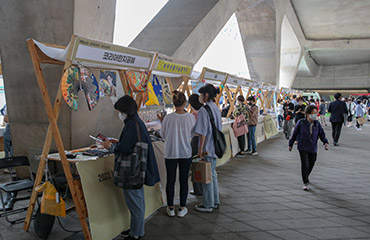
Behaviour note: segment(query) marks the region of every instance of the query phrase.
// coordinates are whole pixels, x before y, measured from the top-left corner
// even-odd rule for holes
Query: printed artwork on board
[[[117,88],[117,73],[114,71],[101,70],[100,73],[99,87],[100,89],[100,97],[110,96],[111,97],[116,97],[117,91],[116,86]]]

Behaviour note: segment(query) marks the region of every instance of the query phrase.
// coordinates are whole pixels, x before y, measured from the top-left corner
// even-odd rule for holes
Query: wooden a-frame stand
[[[91,236],[87,220],[88,214],[80,180],[74,180],[71,171],[70,166],[65,153],[65,149],[63,143],[57,123],[57,120],[59,115],[62,98],[61,86],[58,88],[54,105],[54,109],[51,103],[49,95],[41,68],[41,63],[61,65],[64,65],[63,72],[73,63],[69,60],[72,52],[72,46],[68,52],[66,63],[52,59],[45,55],[35,44],[32,39],[27,40],[28,47],[38,83],[46,110],[49,122],[49,125],[45,140],[41,157],[34,184],[35,187],[41,184],[41,181],[44,174],[44,169],[46,165],[46,162],[53,139],[54,140],[58,150],[63,168],[78,216],[82,229],[83,234],[85,239],[90,240]],[[31,219],[37,198],[37,193],[33,188],[23,230],[28,231],[30,226]],[[46,45],[64,49],[64,47],[55,45],[45,44]],[[76,36],[72,36],[71,42],[74,42]]]

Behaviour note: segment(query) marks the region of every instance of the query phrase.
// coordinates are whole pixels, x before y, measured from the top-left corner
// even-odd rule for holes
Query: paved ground
[[[363,131],[358,131],[353,128],[344,128],[339,147],[332,147],[327,153],[320,145],[318,156],[318,160],[310,179],[312,184],[312,191],[308,192],[301,191],[300,163],[297,151],[287,152],[287,142],[281,135],[261,143],[258,147],[259,155],[254,157],[236,158],[218,169],[221,198],[221,208],[213,213],[199,213],[193,210],[194,205],[201,200],[191,196],[189,202],[190,213],[183,219],[166,217],[164,207],[147,222],[145,239],[151,240],[186,239],[198,240],[209,239],[235,240],[240,239],[343,239],[370,239],[370,153],[369,148],[370,124],[366,125]],[[36,239],[32,233],[25,233],[21,230],[22,225],[11,226],[0,219],[0,236],[4,239]],[[73,235],[63,232],[57,224],[50,239],[63,239],[70,235],[69,239],[80,239],[81,235]],[[68,219],[66,223],[71,228],[78,228],[78,223]],[[330,135],[330,128],[326,127],[326,132]]]

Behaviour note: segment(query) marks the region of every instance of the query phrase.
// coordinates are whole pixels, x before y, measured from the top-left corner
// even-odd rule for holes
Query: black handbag
[[[138,141],[135,145],[133,149],[130,153],[120,153],[116,155],[114,170],[114,184],[118,187],[125,189],[139,189],[144,185],[147,166],[148,150],[148,143],[142,142],[139,127],[137,122],[136,125],[138,137]]]
[[[215,122],[212,111],[208,105],[205,105],[204,107],[208,113],[210,117],[210,121],[212,126],[212,133],[214,142],[215,152],[218,158],[222,158],[226,150],[226,142],[225,137],[222,131],[221,131],[215,126]]]

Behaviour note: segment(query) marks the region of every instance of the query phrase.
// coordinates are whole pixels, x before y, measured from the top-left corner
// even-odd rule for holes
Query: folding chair
[[[33,187],[33,181],[28,179],[24,179],[22,180],[16,180],[6,183],[0,184],[0,196],[1,202],[3,206],[3,212],[0,217],[4,216],[9,223],[13,224],[18,223],[24,221],[24,218],[13,220],[9,220],[8,216],[19,213],[28,209],[28,207],[21,208],[14,210],[7,210],[6,205],[4,199],[3,192],[7,193],[13,197],[14,203],[18,201],[30,199],[32,191],[30,191],[30,195],[28,197],[16,198],[18,192],[22,191],[31,190]],[[24,156],[19,156],[17,157],[12,157],[4,158],[0,159],[0,169],[11,168],[22,166],[27,166],[30,172],[30,176],[32,180],[33,179],[28,158]]]

